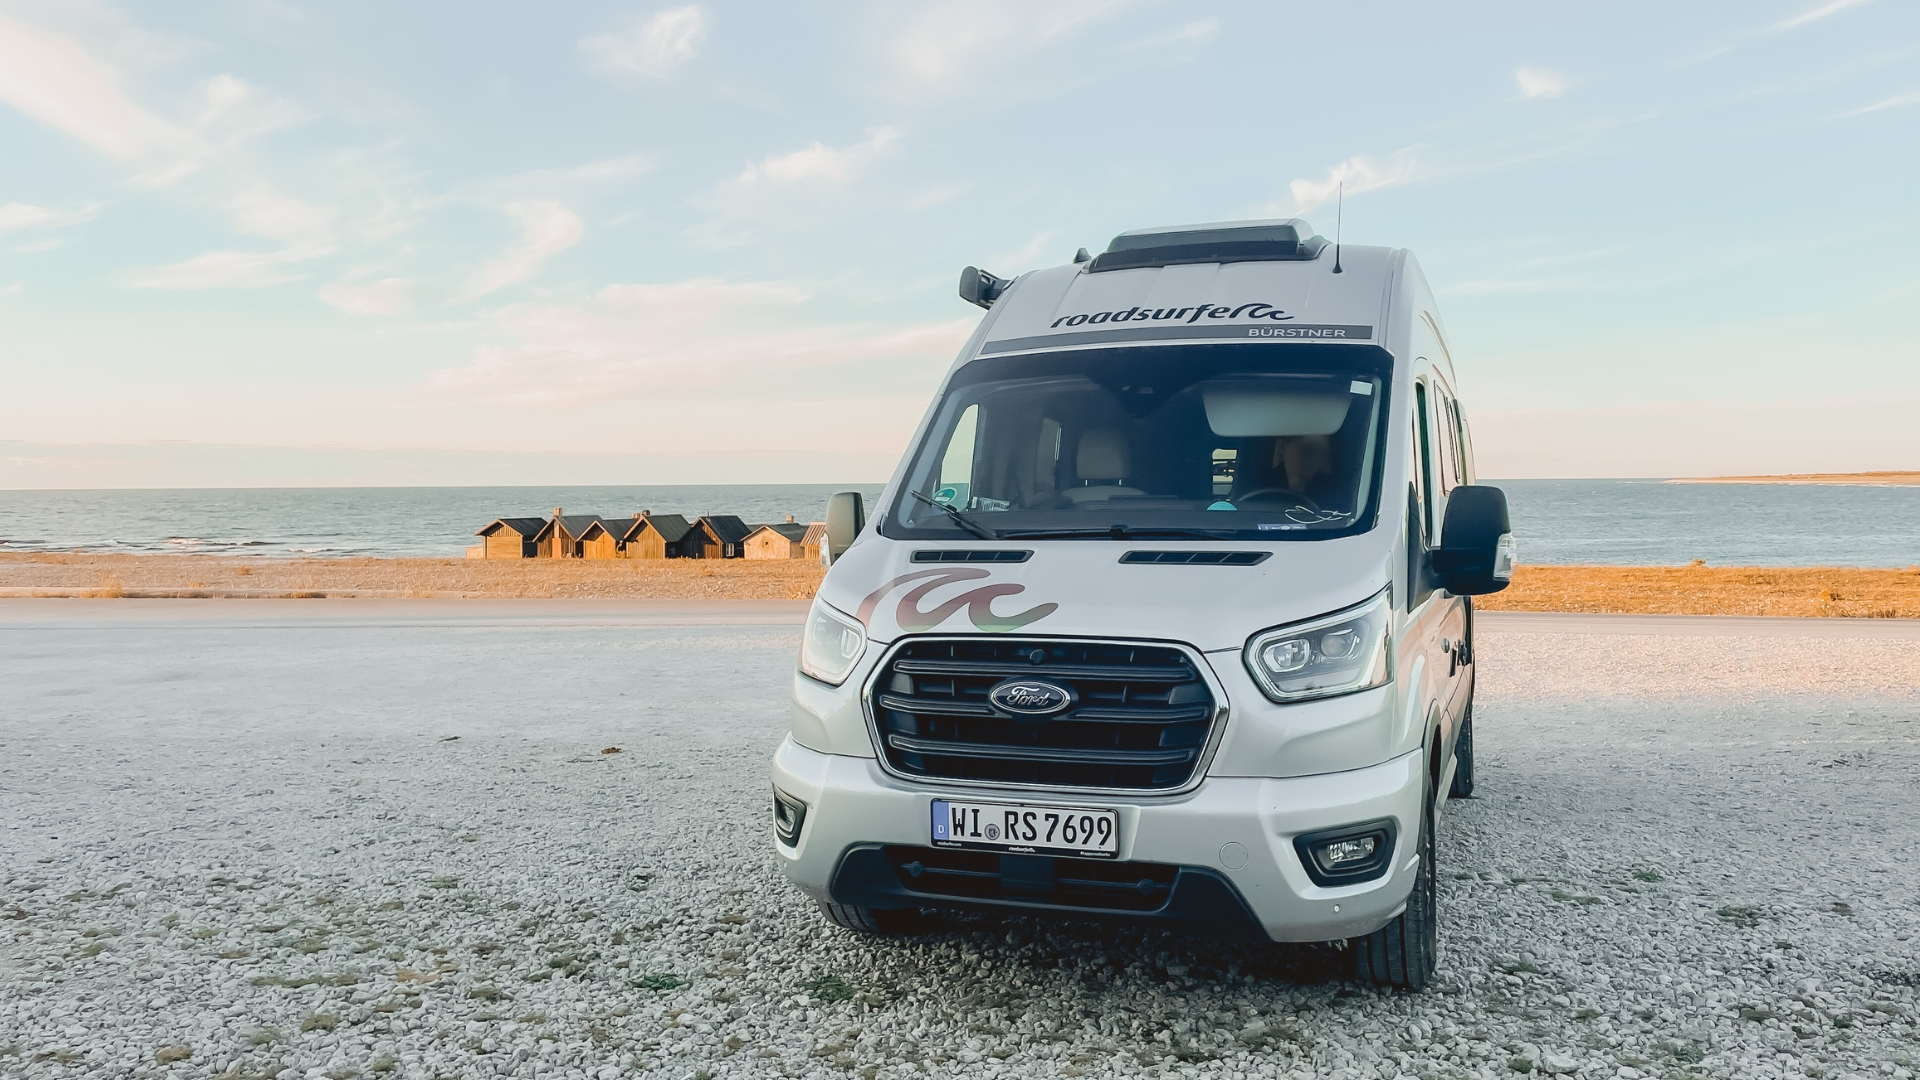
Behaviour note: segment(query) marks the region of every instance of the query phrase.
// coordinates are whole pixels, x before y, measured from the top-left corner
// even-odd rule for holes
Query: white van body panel
[[[1471,672],[1451,660],[1466,635],[1464,601],[1425,584],[1410,553],[1436,542],[1445,499],[1415,450],[1417,381],[1458,388],[1434,298],[1414,257],[1401,249],[1346,245],[1336,259],[1332,247],[1311,260],[1191,264],[1091,272],[1080,264],[1023,274],[993,304],[949,371],[909,445],[923,444],[955,373],[976,359],[1064,349],[1265,341],[1379,346],[1392,356],[1376,512],[1372,527],[1338,538],[1258,543],[1184,539],[1068,540],[891,539],[880,530],[914,458],[905,454],[853,545],[833,563],[817,598],[865,626],[866,648],[842,686],[794,675],[791,734],[774,759],[774,786],[810,806],[798,843],[775,845],[788,876],[808,894],[824,900],[844,853],[861,844],[924,845],[931,800],[964,796],[1117,809],[1126,859],[1210,866],[1231,880],[1273,940],[1327,940],[1369,933],[1399,913],[1413,884],[1404,864],[1378,880],[1334,890],[1313,886],[1292,847],[1291,837],[1371,817],[1391,817],[1403,831],[1417,829],[1423,803],[1451,768],[1452,745],[1469,698]],[[893,773],[876,745],[872,682],[891,652],[921,637],[1001,636],[1174,644],[1203,658],[1220,713],[1195,782],[1177,792],[1051,790],[1014,786],[984,792]],[[1246,667],[1245,647],[1261,631],[1355,607],[1384,591],[1391,597],[1391,681],[1374,689],[1287,705],[1268,700]],[[1121,564],[1125,550],[1221,549],[1271,553],[1255,566]],[[914,552],[940,548],[1030,550],[1024,563],[915,563]],[[1235,845],[1256,853],[1242,866],[1226,854]]]

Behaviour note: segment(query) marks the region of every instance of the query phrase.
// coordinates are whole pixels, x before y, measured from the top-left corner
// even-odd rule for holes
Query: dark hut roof
[[[639,536],[646,526],[651,525],[661,536],[666,543],[678,542],[692,529],[692,525],[684,516],[676,514],[649,514],[651,515],[634,519],[627,529],[623,539],[630,542]]]
[[[537,535],[545,527],[546,519],[533,517],[498,518],[475,534],[482,536],[489,536],[503,529],[509,530],[523,537],[531,537]]]
[[[557,519],[548,519],[538,535],[543,538],[549,533],[556,520],[567,535],[575,539],[580,538],[591,525],[603,521],[599,515],[565,515]]]
[[[738,543],[753,531],[754,526],[749,526],[740,517],[733,515],[706,515],[698,519],[698,524],[702,524],[710,532],[723,543]]]
[[[763,529],[772,531],[794,542],[801,542],[805,539],[809,526],[805,524],[790,522],[761,525],[753,528],[754,534]]]
[[[616,526],[609,526],[606,521],[596,518],[587,528],[578,534],[578,538],[585,540],[597,539],[596,531],[620,539],[622,534],[614,531]]]

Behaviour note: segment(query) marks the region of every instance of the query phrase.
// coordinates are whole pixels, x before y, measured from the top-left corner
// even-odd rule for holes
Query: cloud
[[[132,273],[126,280],[131,287],[153,289],[261,288],[299,281],[305,275],[287,270],[290,265],[331,254],[331,249],[305,249],[295,247],[272,252],[220,251],[210,252],[181,262]]]
[[[676,283],[608,285],[586,301],[568,304],[510,305],[486,315],[487,322],[506,343],[478,348],[468,366],[433,372],[426,389],[441,398],[562,406],[614,400],[646,400],[716,394],[738,400],[823,395],[838,398],[854,392],[872,392],[872,380],[852,377],[832,386],[831,370],[882,360],[892,371],[937,370],[964,341],[976,319],[901,327],[854,325],[799,325],[813,300],[806,292],[786,283],[736,283],[703,279]]]
[[[904,136],[890,127],[869,129],[866,140],[840,148],[820,142],[750,163],[743,170],[696,200],[696,204],[713,212],[713,217],[685,231],[694,242],[717,248],[736,247],[759,241],[772,234],[807,228],[846,210],[867,191],[856,183],[879,161],[892,154]],[[900,193],[886,192],[874,196],[896,198]]]
[[[910,84],[923,88],[953,87],[1001,63],[1038,50],[1107,18],[1124,6],[1124,0],[1058,0],[1040,5],[1022,0],[945,0],[917,7],[915,16],[885,48],[893,67]]]
[[[1521,95],[1527,99],[1541,98],[1559,98],[1571,84],[1567,76],[1547,69],[1522,65],[1514,74]]]
[[[528,279],[552,256],[577,244],[583,236],[583,223],[578,216],[556,201],[522,200],[507,204],[505,210],[520,221],[524,230],[521,244],[485,264],[471,276],[465,286],[448,302],[454,304],[467,302],[502,288]]]
[[[644,22],[635,21],[622,30],[609,32],[584,39],[578,45],[593,64],[604,72],[617,74],[632,73],[654,78],[666,78],[677,68],[697,55],[697,47],[706,34],[707,16],[698,5],[659,11]]]
[[[127,281],[132,287],[167,289],[258,288],[290,283],[306,276],[289,269],[295,265],[331,255],[337,250],[331,231],[332,210],[284,195],[264,183],[253,183],[229,200],[227,207],[239,232],[280,241],[287,246],[280,251],[258,252],[227,250],[210,252],[183,261],[133,273]]]
[[[1158,49],[1169,49],[1184,45],[1197,45],[1210,41],[1217,36],[1220,24],[1218,19],[1211,18],[1187,23],[1173,30],[1136,41],[1126,46],[1124,50],[1128,52]]]
[[[984,265],[1019,272],[1036,265],[1046,253],[1053,250],[1053,245],[1061,234],[1060,230],[1048,230],[1036,234],[1018,248],[989,256]],[[1071,252],[1059,252],[1060,261],[1065,261],[1065,256]]]
[[[534,188],[551,189],[558,186],[617,184],[636,178],[654,169],[657,163],[644,153],[575,165],[533,170],[482,181],[475,186],[482,188],[515,190]]]
[[[413,304],[413,282],[400,278],[387,278],[360,285],[334,283],[321,287],[317,294],[322,301],[345,313],[359,315],[392,315],[407,310]]]
[[[1344,185],[1344,193],[1357,194],[1426,179],[1432,175],[1432,171],[1416,156],[1416,148],[1410,147],[1393,153],[1383,160],[1364,155],[1355,156],[1334,166],[1323,180],[1300,178],[1289,183],[1289,199],[1269,204],[1265,212],[1273,214],[1301,214],[1335,200]]]
[[[1856,116],[1888,109],[1905,107],[1920,104],[1920,92],[1911,92],[1890,97],[1866,106],[1843,113],[1843,117]]]
[[[255,183],[230,200],[228,207],[239,231],[292,243],[325,247],[329,242],[332,210],[280,194],[268,185]]]
[[[33,118],[113,158],[146,166],[151,180],[162,183],[191,171],[207,151],[197,134],[170,123],[135,104],[120,90],[118,71],[97,59],[74,41],[0,14],[0,98]]]
[[[1868,3],[1872,0],[1830,0],[1828,2],[1785,20],[1762,28],[1761,33],[1778,33],[1793,30],[1805,25],[1824,19],[1848,9]]]
[[[0,234],[23,229],[46,228],[59,228],[86,221],[96,214],[97,207],[91,205],[77,208],[61,209],[14,202],[0,205]]]
[[[206,104],[195,124],[196,130],[228,147],[247,137],[294,125],[307,118],[307,114],[292,103],[262,94],[242,79],[223,73],[208,80],[203,87]]]
[[[842,181],[857,175],[867,165],[885,154],[901,138],[900,133],[890,127],[869,129],[867,140],[844,148],[831,147],[817,141],[802,149],[769,157],[747,166],[734,182],[741,185],[786,184],[810,180]]]

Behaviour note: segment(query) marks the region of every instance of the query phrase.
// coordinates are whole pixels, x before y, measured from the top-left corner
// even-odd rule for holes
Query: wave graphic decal
[[[1024,585],[1009,583],[985,585],[971,589],[928,610],[921,610],[920,603],[931,592],[947,585],[989,577],[991,572],[978,568],[945,568],[915,572],[893,578],[863,599],[855,615],[864,624],[869,624],[872,615],[887,594],[904,584],[916,581],[925,582],[901,596],[894,617],[905,633],[920,633],[936,627],[964,606],[974,627],[986,633],[1004,633],[1024,627],[1058,610],[1058,603],[1043,603],[1016,614],[997,615],[992,609],[992,602],[999,597],[1017,594],[1026,590]]]

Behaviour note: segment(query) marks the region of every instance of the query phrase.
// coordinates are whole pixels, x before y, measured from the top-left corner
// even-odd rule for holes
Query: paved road
[[[668,1076],[1129,1075],[1186,1068],[1211,1075],[1502,1076],[1549,1068],[1587,1075],[1839,1076],[1914,1069],[1920,921],[1920,649],[1911,623],[1486,615],[1479,714],[1482,797],[1452,806],[1440,830],[1446,928],[1442,984],[1425,996],[1381,995],[1341,980],[1337,955],[1228,949],[1139,930],[963,920],[941,935],[880,945],[846,938],[795,902],[765,849],[765,758],[781,734],[801,605],[510,601],[1,601],[0,618],[0,1076],[375,1074],[610,1076],[656,1067]]]

